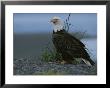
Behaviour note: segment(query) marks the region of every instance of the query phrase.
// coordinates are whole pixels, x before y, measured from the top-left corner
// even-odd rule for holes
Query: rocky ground
[[[76,64],[78,65],[70,64],[62,64],[54,62],[45,62],[33,56],[27,56],[29,57],[18,58],[14,58],[14,75],[97,75],[97,65],[93,66],[89,67],[91,66],[86,66],[88,65],[81,63],[83,64]]]

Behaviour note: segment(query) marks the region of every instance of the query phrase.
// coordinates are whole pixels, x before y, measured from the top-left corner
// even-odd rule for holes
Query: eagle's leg
[[[61,64],[66,64],[68,62],[64,60],[63,61],[62,59]]]

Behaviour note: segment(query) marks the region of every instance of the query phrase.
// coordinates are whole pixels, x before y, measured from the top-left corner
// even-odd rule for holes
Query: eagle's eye
[[[53,23],[55,24],[57,22],[54,21]]]

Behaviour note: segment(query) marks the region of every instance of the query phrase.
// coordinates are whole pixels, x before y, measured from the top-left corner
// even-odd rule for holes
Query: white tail
[[[92,66],[90,62],[88,60],[82,59],[84,62],[85,63],[89,66]]]

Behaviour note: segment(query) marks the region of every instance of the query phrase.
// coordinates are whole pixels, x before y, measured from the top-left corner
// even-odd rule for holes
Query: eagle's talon
[[[67,63],[64,59],[61,63],[62,64],[66,64]]]

